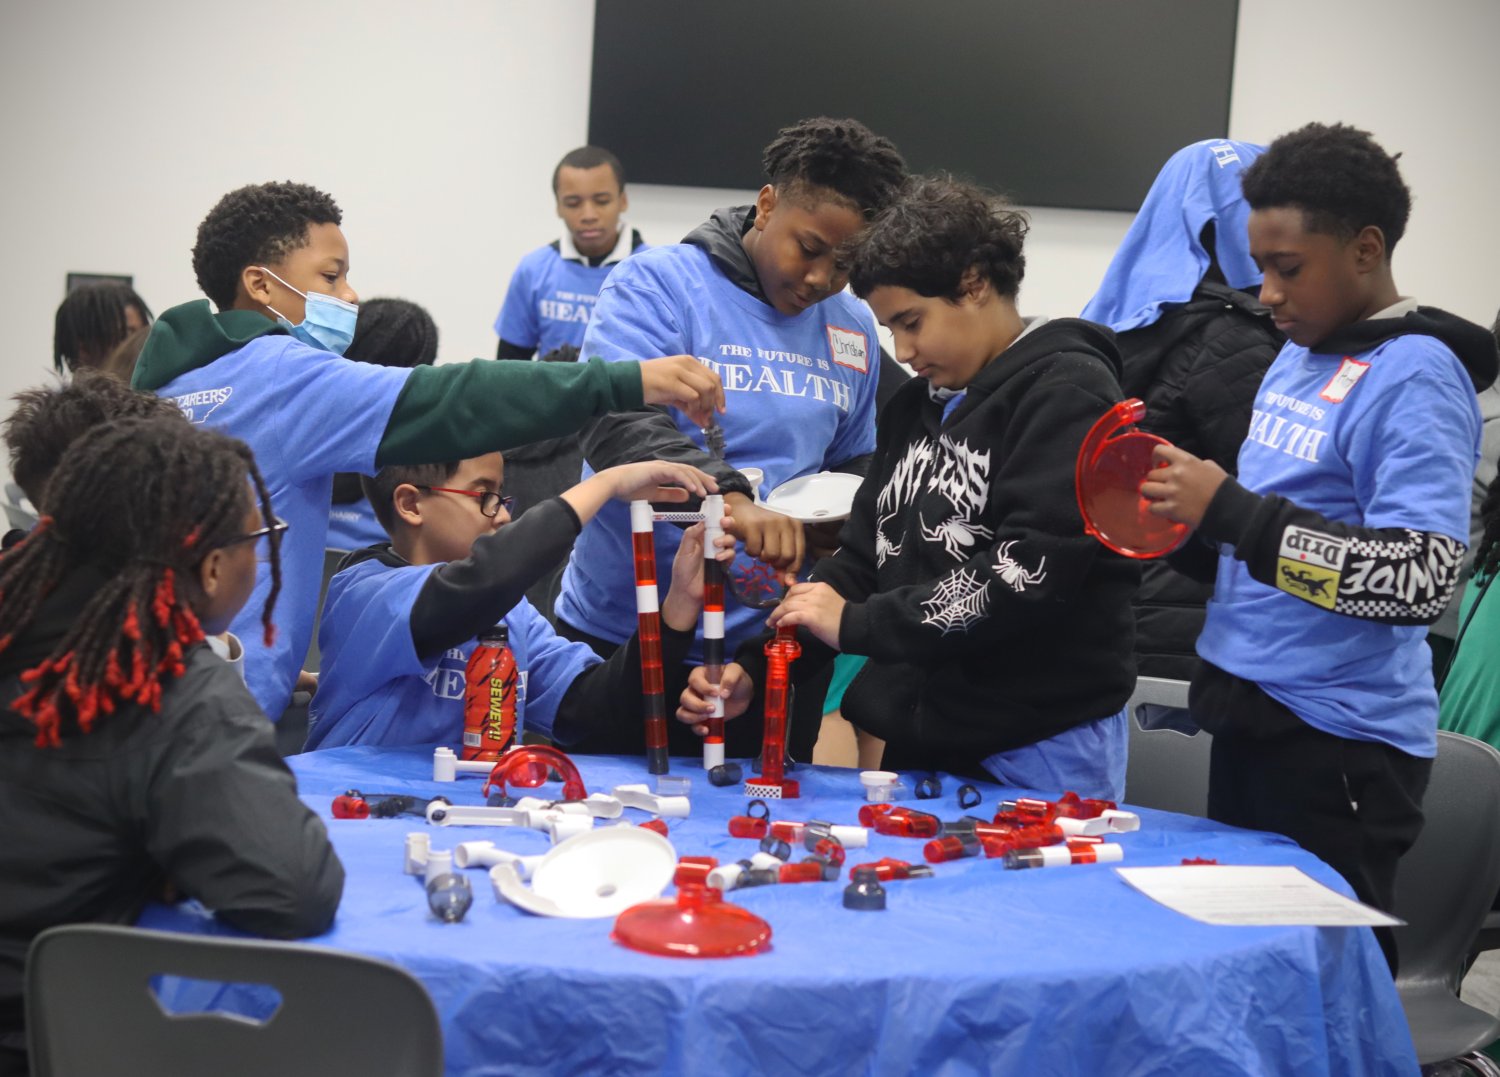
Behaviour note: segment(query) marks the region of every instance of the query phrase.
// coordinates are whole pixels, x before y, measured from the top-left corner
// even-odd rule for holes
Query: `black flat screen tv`
[[[852,116],[895,141],[915,171],[945,169],[1003,191],[1020,205],[1134,211],[1166,157],[1190,141],[1227,136],[1238,0],[754,0],[596,0],[588,140],[620,155],[630,180],[647,183],[743,189],[761,185],[760,152],[780,128],[810,115]]]

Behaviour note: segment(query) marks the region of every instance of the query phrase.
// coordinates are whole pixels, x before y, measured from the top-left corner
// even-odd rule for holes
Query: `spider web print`
[[[956,631],[967,632],[972,625],[987,618],[989,613],[989,581],[981,581],[975,572],[965,569],[946,576],[937,583],[933,596],[921,603],[929,612],[922,622],[940,628],[943,635]]]

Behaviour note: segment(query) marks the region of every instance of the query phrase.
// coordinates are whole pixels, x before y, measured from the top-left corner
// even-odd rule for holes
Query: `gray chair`
[[[382,961],[314,946],[247,939],[193,936],[108,925],[79,924],[52,928],[39,935],[30,947],[26,972],[26,1015],[33,1077],[160,1077],[164,1075],[212,1075],[216,1077],[325,1077],[345,1073],[371,1077],[437,1077],[443,1070],[442,1037],[437,1015],[423,986],[406,971]],[[281,1004],[266,1021],[212,1013],[174,1016],[163,1011],[152,989],[152,976],[171,975],[221,982],[271,985],[281,996]]]
[[[1127,706],[1130,733],[1125,792],[1126,800],[1134,805],[1201,817],[1206,814],[1211,736],[1201,730],[1189,736],[1172,728],[1147,728],[1142,719],[1150,707],[1185,709],[1188,701],[1188,682],[1141,676]]]
[[[1483,742],[1455,733],[1439,732],[1437,753],[1423,805],[1426,822],[1418,839],[1399,864],[1395,914],[1407,924],[1393,930],[1399,959],[1397,983],[1420,1063],[1426,1065],[1466,1055],[1500,1038],[1500,1020],[1459,1000],[1457,994],[1466,958],[1500,884],[1500,752]],[[1481,1056],[1463,1061],[1483,1074],[1500,1070],[1479,1068],[1491,1064]]]

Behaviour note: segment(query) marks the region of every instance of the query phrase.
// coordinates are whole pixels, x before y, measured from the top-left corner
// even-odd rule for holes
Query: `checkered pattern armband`
[[[1394,624],[1413,625],[1433,623],[1451,600],[1460,575],[1466,545],[1442,534],[1409,530],[1376,530],[1353,528],[1320,520],[1320,528],[1290,522],[1282,531],[1273,584],[1279,589],[1302,600],[1343,615]],[[1296,517],[1307,520],[1312,514],[1297,510]]]

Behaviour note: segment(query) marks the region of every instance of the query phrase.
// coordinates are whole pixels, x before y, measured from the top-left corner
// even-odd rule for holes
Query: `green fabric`
[[[866,656],[847,654],[839,654],[835,660],[832,677],[825,699],[824,710],[825,714],[840,710],[843,696],[852,681],[864,666],[867,660]]]
[[[133,388],[153,392],[186,372],[205,366],[260,336],[287,333],[283,326],[255,312],[234,309],[214,315],[207,300],[199,300],[173,307],[160,314],[153,326],[137,362],[131,382]]]
[[[645,407],[638,362],[528,363],[478,359],[470,362],[413,368],[390,415],[377,454],[378,465],[451,461],[571,434],[599,415]],[[135,368],[132,387],[154,392],[184,373],[205,366],[261,336],[286,333],[285,328],[254,311],[233,310],[215,314],[205,299],[167,309],[155,322]]]
[[[414,368],[396,402],[377,452],[378,466],[458,460],[573,433],[593,418],[610,412],[640,410],[644,404],[639,362],[606,363],[598,358],[578,363],[535,363],[478,359],[469,362]]]
[[[1493,577],[1472,579],[1466,588],[1459,614],[1459,623],[1463,628],[1440,698],[1439,728],[1473,737],[1500,748],[1500,661],[1496,660],[1500,642],[1500,596],[1487,597],[1490,591],[1500,589],[1489,585]],[[1470,621],[1468,616],[1477,602],[1480,606]]]

